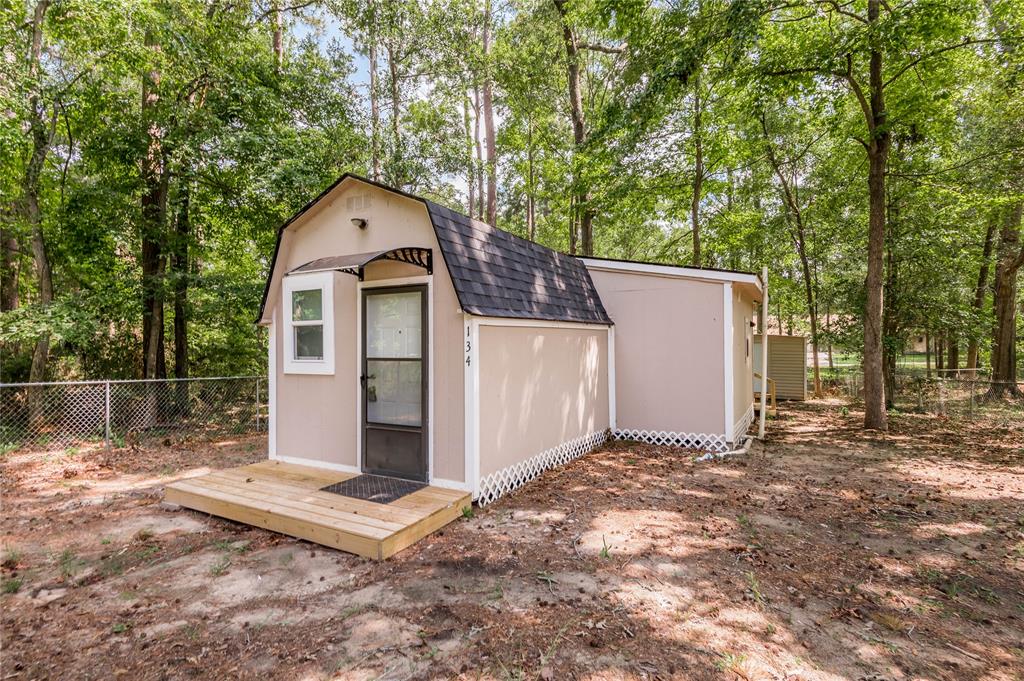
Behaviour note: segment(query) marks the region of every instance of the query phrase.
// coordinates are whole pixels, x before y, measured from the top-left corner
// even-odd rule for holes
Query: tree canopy
[[[356,172],[431,198],[552,248],[578,254],[755,271],[770,267],[772,328],[811,335],[817,365],[837,352],[854,353],[865,372],[867,426],[883,428],[897,358],[913,336],[926,335],[947,369],[987,369],[1013,393],[1019,364],[1024,176],[1024,3],[1019,0],[680,0],[668,3],[598,0],[354,0],[219,2],[212,0],[34,0],[4,5],[0,52],[0,337],[3,380],[248,374],[264,371],[265,339],[253,325],[278,225],[343,172]]]

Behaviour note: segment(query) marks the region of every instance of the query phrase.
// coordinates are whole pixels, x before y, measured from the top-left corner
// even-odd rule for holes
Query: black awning
[[[286,275],[326,271],[338,271],[354,275],[362,281],[364,267],[372,262],[386,260],[408,263],[425,269],[428,274],[432,274],[432,252],[430,248],[414,247],[403,247],[388,250],[365,253],[334,256],[317,259],[304,264],[289,271]]]

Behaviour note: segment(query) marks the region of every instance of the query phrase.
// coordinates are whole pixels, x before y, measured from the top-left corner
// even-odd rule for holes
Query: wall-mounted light
[[[362,218],[352,218],[351,221],[352,225],[360,229],[365,229],[368,223],[366,219]]]

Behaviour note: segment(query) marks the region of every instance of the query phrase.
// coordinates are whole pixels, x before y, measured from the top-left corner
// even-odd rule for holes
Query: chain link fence
[[[1006,382],[994,381],[982,375],[971,376],[968,371],[955,372],[951,370],[930,377],[925,372],[907,371],[897,373],[892,399],[894,408],[903,412],[926,413],[960,418],[993,417],[1024,421],[1024,382]],[[829,388],[855,401],[863,401],[863,374],[859,372],[844,372],[822,377],[824,387]]]
[[[0,384],[0,450],[31,449],[58,449],[85,442],[102,442],[107,445],[123,446],[126,441],[180,435],[195,437],[211,437],[256,432],[267,429],[267,380],[262,376],[216,378],[90,381]]]

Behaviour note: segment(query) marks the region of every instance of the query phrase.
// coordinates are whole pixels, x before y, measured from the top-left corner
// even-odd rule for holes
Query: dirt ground
[[[766,442],[748,456],[697,464],[691,452],[621,442],[562,467],[381,564],[195,512],[161,510],[162,485],[175,478],[264,458],[262,439],[217,443],[167,443],[163,448],[6,455],[2,463],[3,612],[0,675],[3,679],[369,678],[562,679],[1024,679],[1024,422],[951,422],[933,416],[895,415],[889,435],[866,435],[858,428],[862,414],[835,401],[784,407]]]

